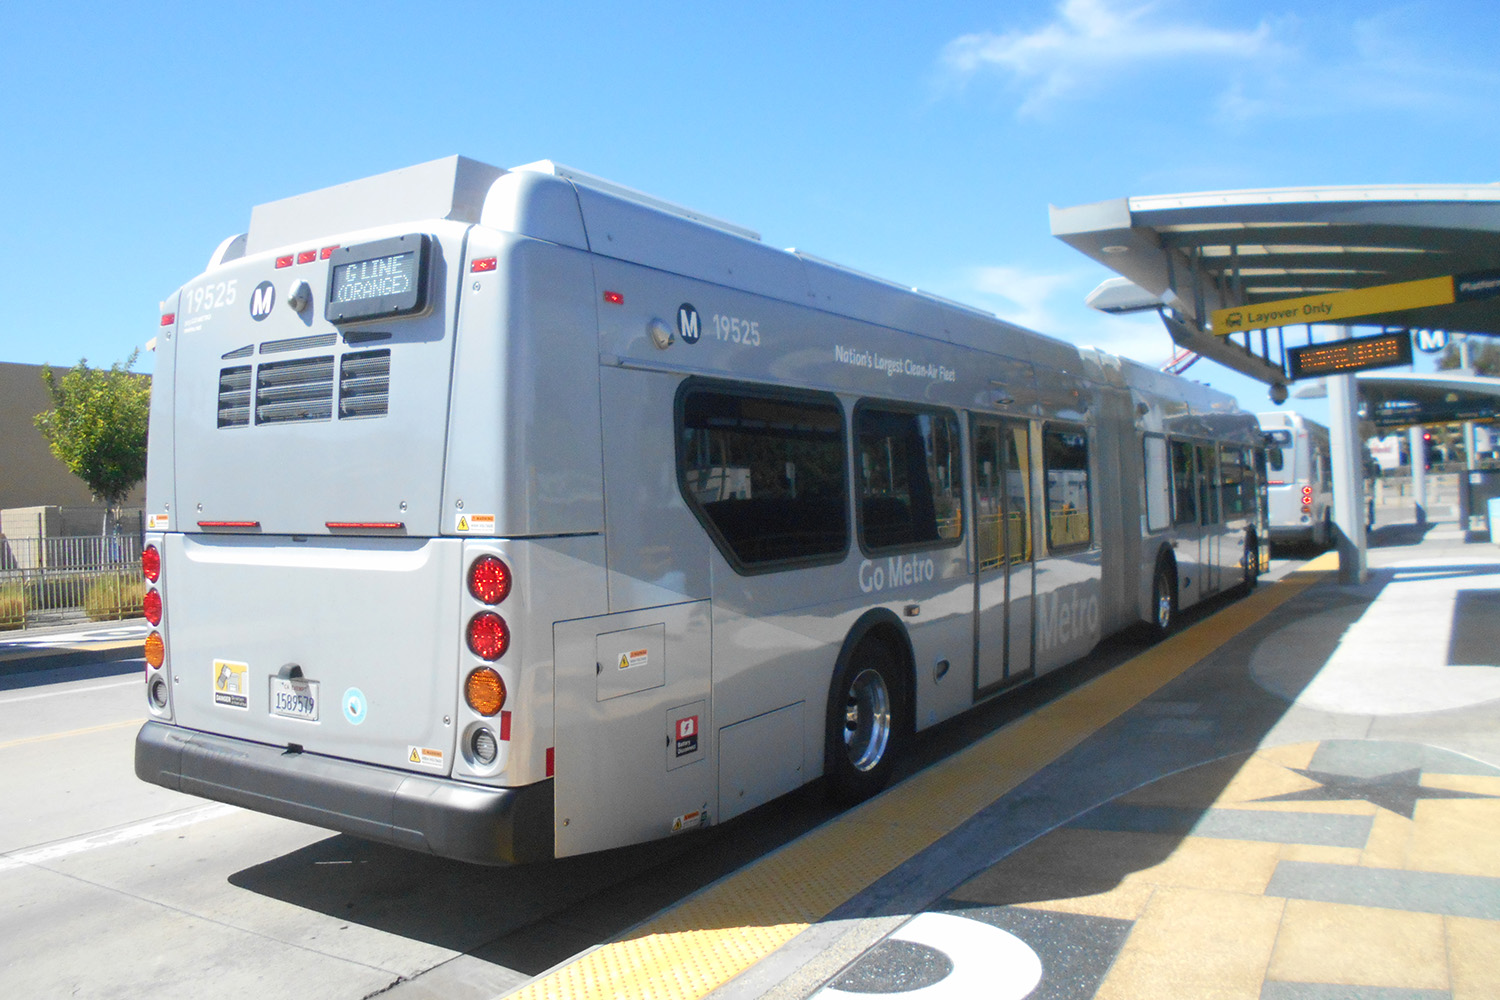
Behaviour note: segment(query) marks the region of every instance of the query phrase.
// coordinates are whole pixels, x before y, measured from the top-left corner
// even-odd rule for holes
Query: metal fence
[[[144,587],[140,571],[141,538],[133,533],[97,536],[0,538],[0,631],[85,621],[105,621],[139,616]]]

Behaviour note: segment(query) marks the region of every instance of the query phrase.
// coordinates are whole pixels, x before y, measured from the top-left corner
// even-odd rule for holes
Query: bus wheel
[[[1174,626],[1177,612],[1177,599],[1176,578],[1171,561],[1163,558],[1157,565],[1153,580],[1152,615],[1151,631],[1154,639],[1159,640],[1166,637]]]
[[[886,645],[878,641],[864,641],[853,651],[833,684],[828,709],[825,755],[825,777],[830,799],[848,805],[865,800],[883,789],[890,779],[899,735],[900,675],[896,659]]]
[[[1257,587],[1260,567],[1258,543],[1252,535],[1247,541],[1244,554],[1243,590],[1247,595]]]

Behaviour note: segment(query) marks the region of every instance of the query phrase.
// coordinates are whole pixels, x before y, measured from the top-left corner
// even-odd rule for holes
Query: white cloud
[[[1097,272],[1089,270],[1049,273],[1008,266],[986,266],[975,268],[940,292],[958,300],[974,302],[1009,322],[1081,346],[1097,347],[1154,366],[1167,358],[1175,348],[1155,313],[1126,317],[1106,315],[1084,305],[1086,294],[1101,280]]]
[[[961,86],[986,75],[1012,83],[1020,95],[1018,114],[1035,117],[1063,102],[1113,92],[1147,73],[1170,72],[1168,92],[1153,88],[1141,100],[1182,102],[1190,92],[1199,92],[1212,104],[1215,121],[1232,126],[1272,120],[1323,118],[1361,111],[1400,111],[1450,114],[1490,114],[1488,97],[1500,83],[1500,75],[1423,5],[1399,2],[1361,8],[1362,17],[1351,18],[1338,8],[1307,4],[1301,13],[1266,15],[1228,27],[1203,22],[1225,11],[1243,10],[1233,3],[1196,7],[1185,0],[1058,0],[1050,20],[1041,26],[962,35],[946,44],[938,58],[945,81]]]
[[[1020,112],[1033,113],[1060,99],[1107,86],[1135,68],[1174,64],[1193,59],[1211,60],[1217,65],[1261,57],[1274,48],[1271,29],[1264,21],[1252,30],[1226,30],[1174,22],[1165,17],[1162,3],[1127,4],[1117,0],[1061,0],[1054,21],[1030,32],[978,33],[960,37],[946,45],[940,60],[952,76],[962,82],[988,70],[1012,77],[1026,89]]]

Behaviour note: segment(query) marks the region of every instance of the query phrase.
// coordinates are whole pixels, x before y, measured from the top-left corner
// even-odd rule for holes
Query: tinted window
[[[961,459],[957,419],[950,413],[894,410],[863,405],[855,413],[855,433],[862,543],[869,550],[954,542],[962,536]]]
[[[1047,514],[1046,521],[1049,546],[1054,550],[1087,545],[1091,538],[1090,491],[1087,436],[1083,428],[1048,426],[1043,432],[1043,462],[1045,474]]]
[[[1189,442],[1171,441],[1170,446],[1173,498],[1173,524],[1196,524],[1198,519],[1194,467],[1194,446]]]
[[[832,398],[784,397],[750,391],[701,388],[685,392],[680,409],[679,446],[680,485],[685,498],[709,527],[729,560],[747,568],[840,555],[848,548],[847,495],[842,410]]]

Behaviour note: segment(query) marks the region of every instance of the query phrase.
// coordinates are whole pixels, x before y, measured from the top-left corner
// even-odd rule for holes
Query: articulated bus
[[[1333,494],[1330,434],[1326,427],[1291,410],[1256,414],[1266,438],[1269,540],[1274,543],[1309,544],[1323,549],[1333,544]]]
[[[136,739],[136,774],[163,786],[386,843],[478,863],[502,864],[576,855],[722,823],[816,779],[844,803],[879,792],[910,735],[1085,655],[1103,636],[1137,624],[1164,633],[1185,607],[1254,582],[1265,555],[1260,428],[1222,392],[1003,323],[991,315],[761,242],[756,233],[545,161],[508,170],[454,157],[255,207],[246,233],[223,241],[205,270],[163,303],[151,416],[146,573],[148,719]]]

